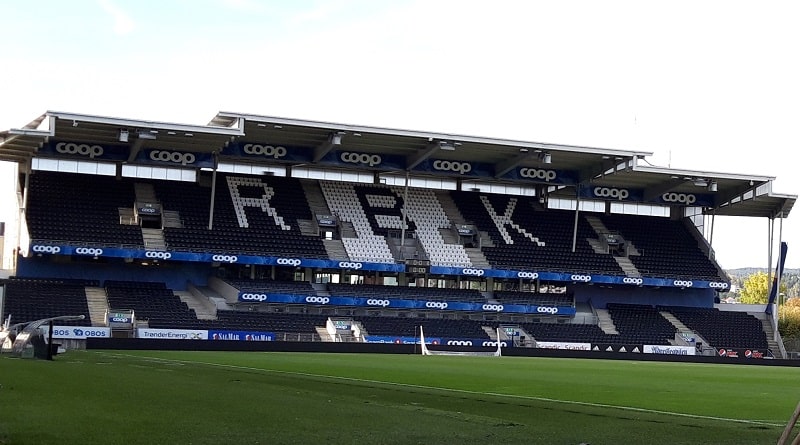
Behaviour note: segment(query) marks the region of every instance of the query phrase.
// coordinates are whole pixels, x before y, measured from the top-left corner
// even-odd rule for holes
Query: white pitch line
[[[777,427],[782,427],[786,424],[757,420],[739,419],[674,412],[627,406],[615,405],[580,401],[556,399],[545,397],[475,391],[453,388],[434,387],[430,386],[348,377],[269,369],[200,361],[169,359],[154,357],[115,353],[98,352],[96,353],[133,358],[146,359],[171,363],[194,364],[235,369],[293,375],[377,384],[438,391],[508,398],[593,407],[616,409],[626,411],[645,413],[706,420]]]

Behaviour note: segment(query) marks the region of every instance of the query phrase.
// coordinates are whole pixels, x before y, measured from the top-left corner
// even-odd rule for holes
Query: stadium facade
[[[4,238],[13,249],[14,277],[4,282],[1,312],[17,323],[65,315],[85,315],[84,319],[56,327],[59,338],[80,341],[93,337],[188,338],[215,340],[414,342],[420,325],[433,343],[454,346],[493,347],[499,342],[516,347],[636,351],[663,354],[701,353],[755,356],[783,354],[773,318],[760,307],[752,313],[726,310],[717,303],[730,284],[707,239],[715,215],[768,218],[773,229],[789,214],[797,196],[773,193],[773,177],[653,167],[645,159],[652,153],[402,130],[220,112],[206,125],[188,125],[48,111],[26,127],[0,132],[0,159],[19,164],[18,228]]]

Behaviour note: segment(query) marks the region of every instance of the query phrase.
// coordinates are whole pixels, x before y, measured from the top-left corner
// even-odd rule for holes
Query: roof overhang
[[[125,153],[117,162],[135,162],[137,153],[144,149],[160,149],[209,154],[216,153],[236,161],[274,166],[275,160],[244,160],[220,153],[233,141],[276,144],[313,149],[312,166],[333,150],[394,156],[403,161],[402,168],[420,176],[440,174],[413,169],[428,158],[476,163],[488,166],[489,176],[474,177],[452,176],[463,182],[474,181],[534,185],[552,197],[575,198],[579,188],[604,187],[635,190],[642,195],[642,202],[652,202],[662,194],[703,194],[710,198],[702,209],[707,214],[774,218],[788,217],[797,195],[774,194],[771,189],[775,177],[678,169],[648,165],[645,159],[651,152],[556,144],[356,125],[227,112],[220,112],[206,125],[192,125],[49,111],[22,128],[0,132],[0,161],[24,163],[41,154],[40,149],[51,141],[72,141],[84,144],[115,145]],[[514,180],[505,173],[522,167],[568,171],[575,174],[575,186]],[[340,165],[323,164],[325,168],[360,169],[356,164]]]
[[[227,143],[244,134],[242,128],[234,123],[226,127],[191,125],[144,120],[128,119],[52,111],[49,111],[21,129],[13,129],[0,133],[0,161],[24,162],[37,155],[40,148],[51,140],[72,141],[91,144],[127,146],[131,153],[143,148],[164,149],[202,153],[219,152]]]

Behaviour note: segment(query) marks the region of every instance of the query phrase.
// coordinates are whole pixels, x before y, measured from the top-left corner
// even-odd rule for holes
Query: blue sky
[[[153,1],[92,0],[31,2],[11,0],[0,2],[0,51],[3,55],[0,77],[0,129],[20,127],[47,110],[53,110],[205,125],[219,110],[377,126],[655,152],[650,163],[688,169],[776,176],[775,192],[798,194],[800,180],[792,160],[800,142],[800,65],[795,61],[800,44],[800,4],[795,2],[693,1],[646,2],[636,1],[309,1],[195,0]],[[767,265],[767,220],[717,217],[713,243],[719,262],[726,268]],[[800,228],[794,215],[783,223],[784,238],[790,243],[788,266],[800,266]]]

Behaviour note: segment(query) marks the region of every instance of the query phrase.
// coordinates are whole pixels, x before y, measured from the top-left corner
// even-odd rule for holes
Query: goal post
[[[438,355],[461,356],[494,356],[498,357],[502,356],[501,342],[500,337],[500,328],[497,329],[497,342],[496,340],[497,347],[495,351],[474,351],[476,350],[468,351],[444,350],[430,349],[426,343],[423,328],[424,327],[420,326],[420,335],[421,355]]]

